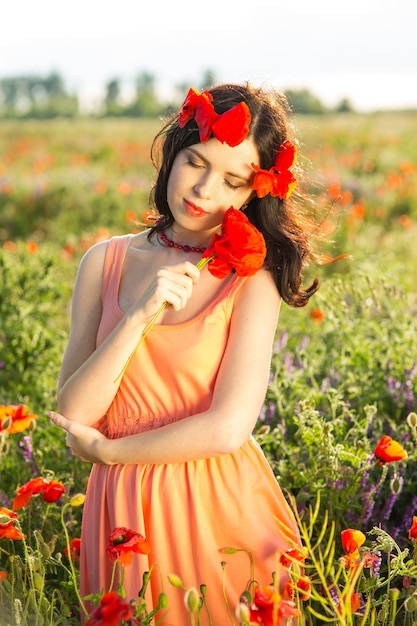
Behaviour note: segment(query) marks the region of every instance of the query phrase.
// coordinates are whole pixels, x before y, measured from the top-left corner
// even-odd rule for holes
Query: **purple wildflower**
[[[382,559],[381,555],[381,551],[376,551],[374,555],[375,559],[372,563],[370,568],[371,574],[374,577],[379,578],[380,574],[380,570]]]
[[[36,463],[34,459],[32,440],[31,435],[26,435],[20,442],[20,446],[23,450],[23,455],[26,462],[30,464],[31,469],[31,473],[33,476],[37,476],[39,472]]]

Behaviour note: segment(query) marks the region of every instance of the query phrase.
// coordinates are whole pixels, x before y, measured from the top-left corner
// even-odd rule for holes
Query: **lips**
[[[207,212],[192,203],[188,202],[189,201],[184,200],[184,204],[186,212],[193,217],[201,217],[207,215]]]

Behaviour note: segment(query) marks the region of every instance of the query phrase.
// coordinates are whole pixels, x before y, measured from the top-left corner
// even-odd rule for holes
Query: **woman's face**
[[[207,142],[195,144],[180,151],[175,158],[168,180],[167,193],[168,204],[175,220],[174,227],[176,234],[183,230],[210,235],[217,230],[223,219],[224,213],[231,207],[239,209],[252,197],[252,185],[255,172],[250,163],[258,164],[259,160],[258,152],[252,140],[248,138],[233,148],[211,137]]]

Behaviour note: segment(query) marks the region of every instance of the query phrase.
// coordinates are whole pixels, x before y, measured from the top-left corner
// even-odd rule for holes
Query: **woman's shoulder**
[[[281,298],[271,272],[265,268],[261,268],[254,275],[247,278],[242,285],[236,295],[235,305],[236,311],[244,316],[255,311],[260,320],[272,316],[274,319],[278,314],[281,302]]]
[[[100,241],[91,246],[85,253],[81,260],[80,267],[84,266],[93,267],[98,265],[103,266],[108,252],[110,249],[117,250],[124,250],[135,236],[131,234],[125,235],[116,235],[108,239]]]

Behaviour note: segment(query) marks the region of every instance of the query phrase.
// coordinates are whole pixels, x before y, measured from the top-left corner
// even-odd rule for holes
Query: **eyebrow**
[[[245,182],[245,183],[249,184],[250,181],[250,177],[248,177],[228,171],[229,172],[225,172],[226,175],[235,178],[237,178]],[[196,149],[195,150],[194,146],[189,146],[187,149],[189,150],[201,159],[204,163],[208,163],[207,159]]]

